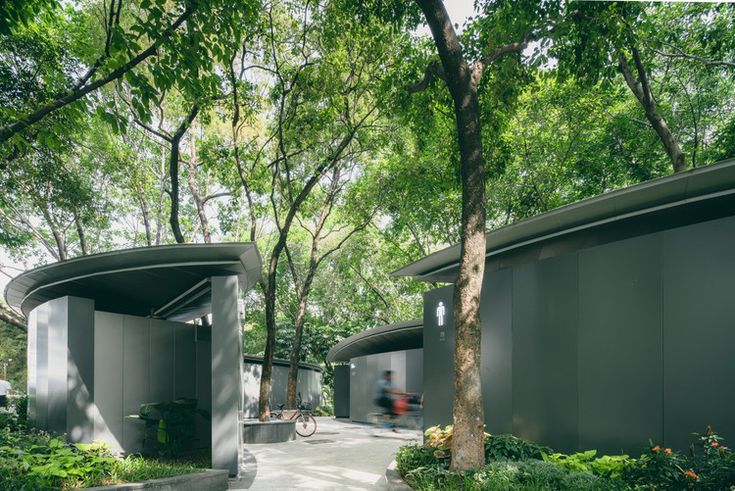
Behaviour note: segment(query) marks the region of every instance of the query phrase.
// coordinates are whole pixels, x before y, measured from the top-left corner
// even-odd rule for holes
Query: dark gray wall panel
[[[96,411],[94,420],[95,428],[95,439],[103,439],[119,452],[123,449],[123,384],[122,380],[123,368],[123,315],[100,312],[95,312],[95,321],[94,356],[95,374],[94,387]]]
[[[662,437],[662,303],[661,280],[661,235],[649,235],[581,251],[579,255],[579,413],[580,447],[595,448],[602,452],[618,452],[622,448],[631,453],[646,445],[649,438],[660,441]]]
[[[67,338],[68,342],[67,383],[68,390],[67,403],[67,425],[66,432],[71,440],[75,442],[90,442],[94,440],[94,408],[94,374],[95,320],[93,300],[76,297],[66,297],[68,302],[68,325]]]
[[[421,394],[424,392],[423,387],[423,349],[405,350],[406,377],[405,382],[405,390],[410,393]]]
[[[162,402],[174,400],[175,356],[175,335],[173,323],[164,320],[150,319],[150,337],[149,354],[150,358],[149,373],[149,396],[150,402]]]
[[[424,426],[428,428],[435,425],[442,425],[451,424],[452,420],[453,390],[453,355],[454,345],[453,294],[453,285],[425,292],[424,297],[423,332],[424,368]],[[443,303],[446,312],[445,325],[441,328],[437,322],[437,309],[439,302]]]
[[[174,398],[196,398],[196,355],[195,330],[194,325],[173,323],[175,342],[174,373]]]
[[[368,363],[367,356],[350,359],[350,417],[355,421],[364,421],[366,416],[369,411],[364,408],[368,405],[372,406],[372,400],[374,397],[374,387],[364,374],[368,369]]]
[[[349,408],[350,398],[350,369],[349,365],[334,366],[333,386],[334,390],[333,398],[334,404],[334,416],[340,418],[349,418],[350,416]]]
[[[149,319],[131,316],[123,316],[123,374],[121,378],[123,389],[123,447],[130,452],[137,452],[142,451],[143,432],[144,426],[142,421],[134,419],[126,419],[125,416],[138,414],[141,403],[158,402],[149,400],[149,342]]]
[[[664,441],[667,446],[686,449],[691,441],[690,432],[703,432],[708,424],[732,442],[735,436],[735,394],[732,389],[735,373],[733,349],[735,345],[735,302],[733,286],[735,282],[735,218],[726,218],[670,231],[664,234],[664,318],[665,322],[664,345]]]
[[[576,255],[567,255],[523,265],[514,268],[513,285],[513,315],[512,362],[513,384],[512,396],[513,406],[513,433],[520,437],[544,444],[563,452],[576,451],[578,425],[577,402],[577,267]],[[502,295],[504,291],[496,292],[488,290],[488,294]],[[483,336],[489,330],[484,321]],[[500,352],[497,356],[510,356]]]
[[[512,320],[513,301],[512,294],[514,281],[512,270],[506,269],[493,272],[485,276],[483,284],[481,308],[482,336],[482,390],[486,429],[490,433],[512,433],[513,401],[512,387],[513,373],[513,343]]]

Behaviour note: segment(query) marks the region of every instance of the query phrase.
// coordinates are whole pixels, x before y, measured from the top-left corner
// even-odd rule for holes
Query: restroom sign
[[[436,308],[436,312],[437,324],[440,328],[441,327],[445,326],[446,322],[446,309],[443,303],[443,302],[440,301]]]

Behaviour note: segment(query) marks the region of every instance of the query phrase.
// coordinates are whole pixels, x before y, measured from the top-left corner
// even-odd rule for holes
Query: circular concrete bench
[[[244,443],[256,444],[267,443],[276,443],[296,440],[295,421],[287,420],[275,420],[264,422],[255,420],[253,421],[247,421],[243,423],[243,439]]]

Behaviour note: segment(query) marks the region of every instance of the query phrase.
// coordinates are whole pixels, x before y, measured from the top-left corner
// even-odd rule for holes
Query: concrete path
[[[230,489],[266,490],[270,491],[299,489],[322,490],[367,490],[386,489],[385,471],[400,446],[420,441],[420,432],[400,429],[398,433],[326,417],[317,417],[317,433],[308,438],[297,437],[296,441],[274,444],[246,445],[245,450],[245,476],[238,482],[231,482]]]

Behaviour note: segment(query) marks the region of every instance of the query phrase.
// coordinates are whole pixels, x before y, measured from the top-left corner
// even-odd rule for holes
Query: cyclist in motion
[[[395,400],[399,397],[406,395],[397,389],[393,383],[393,371],[387,369],[376,383],[375,396],[375,404],[383,409],[383,423],[386,428],[392,429],[392,431],[397,432],[395,421],[398,414],[395,410]]]

